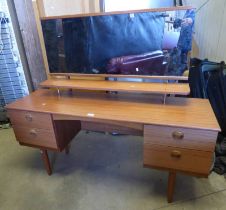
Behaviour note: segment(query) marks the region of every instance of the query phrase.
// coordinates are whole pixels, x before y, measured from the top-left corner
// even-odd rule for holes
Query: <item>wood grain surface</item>
[[[45,147],[53,149],[57,149],[58,148],[57,143],[54,132],[52,131],[53,132],[44,129],[32,128],[25,127],[16,125],[15,127],[13,124],[13,128],[16,136],[17,141],[21,142],[22,143],[38,146]],[[35,132],[35,135],[31,133],[31,132]]]
[[[8,110],[14,109],[19,110],[33,111],[45,113],[52,113],[53,115],[64,115],[78,120],[91,119],[92,121],[99,120],[141,124],[152,125],[175,126],[181,128],[190,128],[217,131],[220,131],[220,129],[214,113],[208,100],[204,99],[195,99],[176,97],[168,97],[166,105],[162,104],[162,97],[152,96],[148,94],[112,94],[74,91],[70,93],[67,91],[62,91],[60,97],[55,90],[38,90],[28,96],[6,106]]]
[[[169,80],[184,81],[188,81],[188,77],[186,76],[158,76],[140,75],[129,75],[111,74],[90,74],[72,73],[49,73],[49,77],[50,76],[54,78],[55,77],[62,77],[66,78],[71,77],[79,79],[84,77],[85,78],[94,78],[92,77],[101,78],[136,78],[145,79],[162,80]]]
[[[148,145],[144,144],[144,166],[165,168],[170,170],[183,171],[194,173],[198,173],[202,174],[207,175],[210,173],[211,166],[213,158],[213,153],[211,152],[202,151],[186,149],[174,147],[169,147],[157,145],[151,144],[153,145]],[[180,154],[177,156],[173,156],[174,152]]]
[[[126,92],[141,93],[146,93],[165,94],[190,95],[190,89],[189,84],[185,83],[158,83],[130,82],[108,81],[99,80],[101,81],[88,80],[60,79],[50,79],[40,83],[40,87],[45,88],[66,88],[70,89],[89,90],[93,90],[114,91]]]
[[[169,7],[155,8],[149,9],[133,10],[119,11],[107,12],[93,13],[89,13],[75,14],[71,15],[53,16],[43,16],[43,14],[39,14],[41,15],[41,20],[58,19],[73,18],[80,17],[97,16],[104,16],[109,15],[124,14],[137,13],[154,12],[163,12],[170,11],[185,10],[192,9],[195,7],[189,6],[179,6],[175,7]]]
[[[207,151],[214,152],[218,132],[214,131],[199,130],[187,128],[172,127],[164,126],[146,125],[144,127],[144,143],[147,144],[156,144],[164,146],[171,146],[189,149],[194,149],[202,151]],[[176,138],[173,136],[174,132],[179,132],[184,136],[181,138]]]
[[[53,127],[51,115],[50,114],[42,113],[31,112],[25,111],[21,111],[11,110],[7,112],[10,118],[10,120],[13,125],[17,125],[26,127],[31,128],[39,128],[53,131]]]
[[[81,129],[81,122],[79,121],[69,121],[65,120],[63,121],[57,120],[59,121],[53,121],[54,125],[55,135],[56,135],[57,143],[58,147],[60,150],[61,151],[67,147],[68,145],[79,132]]]
[[[40,82],[44,81],[47,77],[44,64],[41,47],[39,37],[37,26],[36,24],[35,13],[34,13],[32,1],[22,0],[20,1],[14,1],[16,11],[23,41],[24,46],[30,73],[30,78],[32,82],[34,89],[37,89]]]

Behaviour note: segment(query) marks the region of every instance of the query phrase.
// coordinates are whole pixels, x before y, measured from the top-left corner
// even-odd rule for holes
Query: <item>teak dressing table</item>
[[[180,172],[195,176],[204,177],[208,177],[213,161],[213,154],[218,133],[220,129],[212,109],[208,100],[177,97],[167,97],[166,104],[162,103],[162,97],[158,95],[149,95],[154,92],[149,88],[150,93],[129,93],[118,92],[116,95],[105,91],[92,91],[86,92],[77,90],[76,81],[69,81],[66,86],[64,81],[64,87],[60,82],[54,86],[49,80],[40,85],[46,88],[51,87],[50,89],[41,89],[36,91],[28,96],[13,103],[7,106],[8,113],[17,139],[21,145],[39,148],[48,174],[51,175],[52,171],[47,151],[51,150],[59,152],[64,151],[69,152],[69,146],[71,141],[80,130],[85,130],[111,132],[115,132],[132,135],[144,136],[143,149],[143,166],[162,170],[169,171],[167,200],[172,203],[175,182],[176,178],[176,173]],[[88,84],[91,81],[82,81]],[[131,83],[132,86],[138,83]],[[65,89],[58,89],[63,86]],[[177,88],[175,84],[175,91]]]
[[[69,146],[71,141],[80,130],[85,130],[109,132],[115,132],[123,134],[135,135],[144,137],[143,146],[143,166],[161,170],[165,170],[169,173],[167,194],[168,202],[172,202],[176,177],[178,172],[201,177],[208,177],[211,168],[214,149],[218,133],[220,129],[212,109],[208,100],[177,97],[168,97],[168,95],[179,95],[186,96],[190,92],[188,84],[168,84],[168,80],[187,80],[187,77],[163,77],[130,75],[129,78],[154,79],[159,79],[164,80],[164,84],[116,82],[102,81],[90,81],[72,80],[74,76],[78,77],[83,76],[95,77],[96,75],[73,74],[59,73],[51,73],[51,76],[56,77],[39,84],[43,89],[38,90],[28,96],[13,103],[7,106],[8,113],[18,142],[22,145],[40,149],[47,173],[51,175],[52,171],[47,151],[50,150],[60,152],[64,151],[69,152]],[[81,14],[77,15],[70,15],[46,17],[41,3],[41,1],[33,1],[38,31],[45,65],[47,74],[49,69],[41,24],[40,20],[63,18],[70,18],[81,17]],[[172,8],[163,8],[142,10],[142,12],[162,12],[168,11],[192,9],[192,7],[176,7]],[[84,17],[102,15],[118,14],[118,12],[111,12],[109,13],[103,13],[83,14]],[[129,76],[117,75],[98,75],[98,77],[107,77],[126,78]],[[141,12],[139,9],[132,11],[125,11],[119,13],[134,13]],[[117,95],[107,91],[118,91]],[[64,76],[59,81],[58,76]]]

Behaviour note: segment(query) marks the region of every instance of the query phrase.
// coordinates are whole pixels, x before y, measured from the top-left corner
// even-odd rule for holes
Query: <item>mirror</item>
[[[139,75],[158,75],[162,76],[166,75],[181,76],[187,68],[188,61],[187,57],[192,47],[192,36],[195,18],[195,9],[182,10],[178,10],[162,11],[163,10],[150,11],[144,10],[131,12],[99,13],[91,16],[87,15],[76,17],[59,17],[55,19],[51,18],[42,20],[42,26],[49,65],[50,73],[65,73],[102,74]]]

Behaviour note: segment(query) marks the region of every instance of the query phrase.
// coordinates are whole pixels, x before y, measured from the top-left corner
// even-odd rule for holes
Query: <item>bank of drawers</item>
[[[170,169],[187,172],[196,173],[204,175],[208,175],[212,164],[213,156],[213,152],[215,147],[215,143],[217,138],[217,132],[204,130],[185,128],[146,125],[144,128],[144,165],[148,167],[154,167],[161,168]]]
[[[22,143],[25,144],[41,147],[45,147],[53,149],[57,149],[57,143],[54,131],[51,115],[49,114],[33,112],[10,110],[8,112],[15,134],[17,140]]]

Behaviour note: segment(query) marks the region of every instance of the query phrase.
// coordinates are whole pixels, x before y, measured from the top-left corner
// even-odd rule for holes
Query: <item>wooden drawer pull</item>
[[[36,137],[37,135],[37,133],[35,129],[31,129],[29,133],[31,136]]]
[[[180,158],[181,156],[181,152],[176,150],[175,150],[171,152],[171,156],[176,158]]]
[[[175,131],[172,133],[172,137],[177,140],[182,140],[184,137],[184,133],[179,131]]]
[[[31,114],[26,114],[25,117],[27,121],[31,122],[32,120],[33,119]]]

